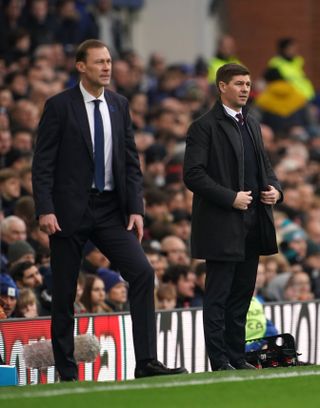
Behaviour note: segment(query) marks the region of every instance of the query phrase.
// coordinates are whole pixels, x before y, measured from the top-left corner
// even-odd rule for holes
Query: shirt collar
[[[81,81],[79,85],[80,89],[80,90],[83,96],[85,104],[86,103],[91,102],[98,99],[99,100],[100,100],[103,102],[105,102],[104,92],[102,92],[100,96],[96,98],[96,97],[89,93],[84,87]]]
[[[239,113],[243,114],[242,113],[242,109],[240,112],[238,112],[234,110],[223,104],[223,107],[227,114],[231,116],[237,120],[236,115]]]

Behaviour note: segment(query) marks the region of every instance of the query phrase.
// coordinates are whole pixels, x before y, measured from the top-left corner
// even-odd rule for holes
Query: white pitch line
[[[103,386],[81,387],[81,386],[73,388],[73,387],[64,389],[40,391],[32,391],[17,393],[0,394],[0,400],[30,398],[38,398],[59,396],[80,393],[84,394],[89,393],[112,391],[140,390],[164,388],[183,387],[203,385],[222,383],[235,382],[255,381],[260,380],[281,379],[310,376],[320,376],[320,371],[309,370],[311,371],[305,371],[299,372],[295,371],[287,373],[283,373],[265,374],[257,376],[240,377],[234,376],[230,376],[222,378],[214,378],[214,377],[207,379],[184,381],[175,381],[166,383],[135,383],[123,385],[119,384]]]

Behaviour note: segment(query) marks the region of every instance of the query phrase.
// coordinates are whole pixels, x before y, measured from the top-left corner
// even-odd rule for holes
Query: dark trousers
[[[118,267],[123,277],[129,284],[129,295],[130,308],[133,326],[133,335],[135,355],[137,361],[156,358],[156,338],[154,298],[154,272],[148,261],[134,232],[127,231],[118,208],[117,198],[115,192],[105,192],[100,195],[91,195],[88,206],[81,223],[75,233],[67,237],[61,237],[57,235],[50,236],[51,262],[53,276],[52,289],[52,341],[56,368],[62,377],[77,377],[77,367],[73,356],[74,348],[74,303],[83,247],[89,238],[111,262]]]
[[[257,210],[254,208],[249,210],[245,217],[246,236],[245,247],[246,256],[244,261],[240,262],[225,262],[206,260],[207,269],[203,309],[204,331],[207,352],[213,369],[217,368],[226,362],[230,362],[236,365],[245,360],[245,334],[246,316],[249,308],[255,285],[258,262],[259,262],[259,241],[260,237],[258,225]]]

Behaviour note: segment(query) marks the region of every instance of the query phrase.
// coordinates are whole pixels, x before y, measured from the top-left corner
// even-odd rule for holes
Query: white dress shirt
[[[99,105],[103,123],[104,135],[104,147],[105,169],[105,185],[104,190],[114,190],[114,180],[112,168],[112,130],[111,126],[110,115],[107,103],[105,99],[104,92],[97,98],[89,93],[80,82],[80,89],[83,96],[89,124],[92,143],[93,149],[93,153],[95,152],[94,133],[94,100],[98,99],[102,101]],[[94,182],[93,183],[93,187],[95,187]]]
[[[238,118],[235,116],[240,113],[242,114],[242,110],[240,110],[240,112],[234,110],[223,104],[223,107],[228,115],[233,117],[237,122],[239,122]]]

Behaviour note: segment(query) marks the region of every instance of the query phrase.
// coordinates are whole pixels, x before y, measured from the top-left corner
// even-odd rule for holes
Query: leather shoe
[[[233,364],[236,369],[257,369],[256,367],[249,363],[245,361],[244,361],[242,362],[241,362],[237,364]]]
[[[153,360],[149,362],[143,367],[142,368],[138,367],[135,369],[135,378],[139,378],[153,376],[168,375],[181,374],[188,373],[188,371],[183,367],[173,368],[169,368],[164,365],[160,362],[156,360]]]
[[[235,367],[229,363],[225,363],[220,366],[213,369],[213,371],[220,371],[235,370]]]

